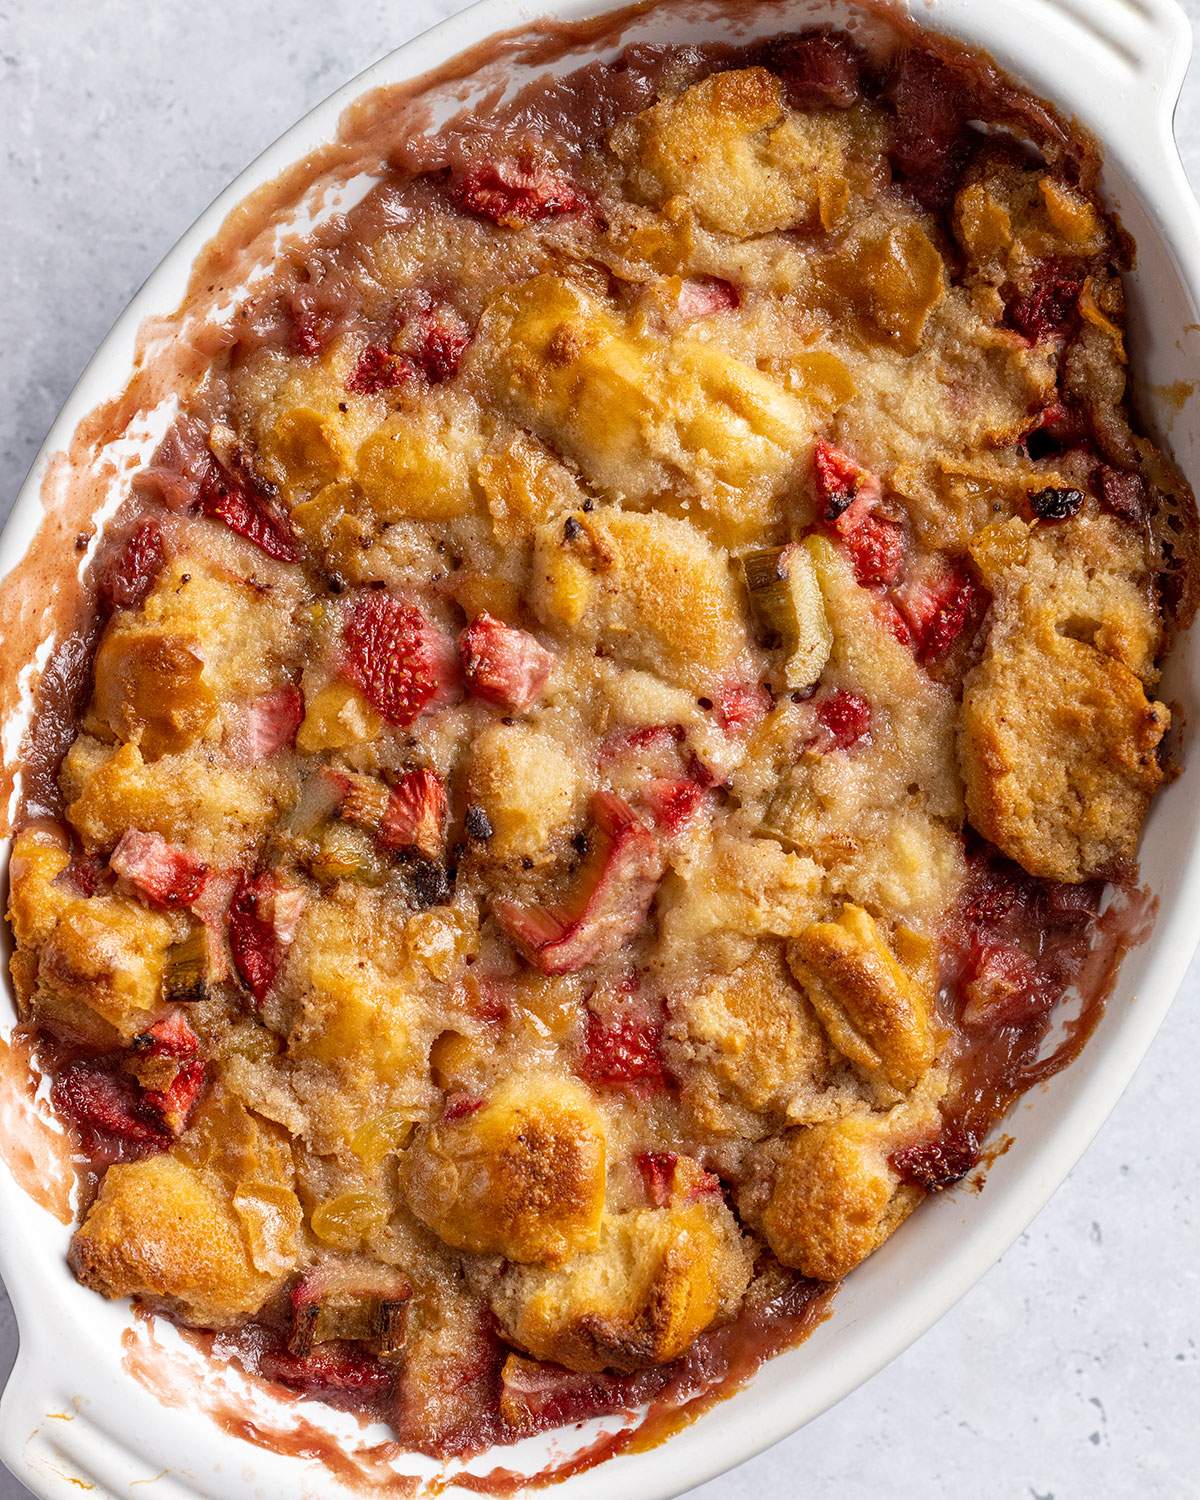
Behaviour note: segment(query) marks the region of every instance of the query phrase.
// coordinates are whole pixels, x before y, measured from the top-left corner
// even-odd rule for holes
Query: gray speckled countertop
[[[694,1493],[705,1500],[838,1496],[838,1500],[1168,1500],[1200,1494],[1200,1150],[1200,965],[1196,966],[1140,1073],[1088,1154],[1030,1230],[967,1297],[911,1350],[835,1409],[768,1453]],[[45,433],[89,355],[134,291],[192,219],[247,161],[335,86],[428,23],[461,7],[457,0],[261,0],[243,5],[201,0],[0,0],[0,287],[0,506],[6,511]],[[1176,123],[1193,181],[1200,183],[1200,91],[1193,68]],[[10,1365],[17,1335],[0,1291],[0,1372]],[[24,1500],[24,1487],[0,1472],[0,1500]],[[1200,22],[1200,0],[1184,0],[1194,22]]]

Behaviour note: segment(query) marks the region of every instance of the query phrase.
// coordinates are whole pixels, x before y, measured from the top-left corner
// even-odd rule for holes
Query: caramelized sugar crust
[[[824,31],[741,51],[668,49],[585,70],[591,113],[466,126],[419,171],[396,165],[362,207],[286,260],[235,316],[232,342],[143,474],[98,565],[94,681],[59,773],[58,818],[27,821],[15,844],[11,901],[16,989],[97,1186],[70,1251],[81,1281],[230,1335],[246,1360],[291,1387],[387,1414],[406,1443],[444,1455],[627,1403],[716,1329],[853,1271],[923,1199],[966,1174],[1035,1060],[1052,1011],[1092,944],[1104,883],[1129,881],[1171,714],[1154,696],[1167,636],[1189,609],[1195,514],[1187,487],[1130,418],[1120,232],[1096,195],[1090,150],[972,61],[929,42],[871,57]]]

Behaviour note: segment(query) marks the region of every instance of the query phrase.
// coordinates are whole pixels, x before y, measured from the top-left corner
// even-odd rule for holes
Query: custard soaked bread
[[[1105,885],[1129,886],[1143,819],[1168,770],[1159,666],[1193,599],[1191,493],[1131,417],[1121,274],[1129,247],[1097,195],[1091,149],[974,58],[910,36],[871,52],[824,30],[740,49],[668,48],[593,65],[575,95],[540,83],[520,106],[405,144],[364,202],[289,249],[243,304],[95,563],[96,645],[82,710],[61,735],[57,817],[26,820],[12,862],[13,971],[23,1018],[39,1035],[55,1101],[94,1174],[70,1261],[86,1285],[225,1333],[244,1361],[291,1388],[387,1417],[406,1443],[441,1456],[714,1382],[809,1327],[827,1288],[879,1248],[924,1198],[972,1170],[990,1127],[1031,1077],[1053,1011],[1095,941]]]

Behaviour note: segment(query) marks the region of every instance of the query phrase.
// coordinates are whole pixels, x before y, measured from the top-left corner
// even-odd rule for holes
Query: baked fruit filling
[[[28,799],[12,862],[13,970],[21,1009],[89,1173],[70,1263],[83,1283],[210,1331],[272,1381],[387,1416],[405,1444],[443,1456],[706,1383],[738,1328],[760,1340],[876,1251],[925,1197],[965,1177],[1017,1093],[1071,1053],[1042,1054],[1054,1012],[1074,985],[1086,1019],[1102,1001],[1103,904],[1132,889],[1139,832],[1163,773],[1169,710],[1155,695],[1166,641],[1191,612],[1195,515],[1186,485],[1131,417],[1122,279],[1130,247],[1097,195],[1092,150],[983,62],[928,37],[868,55],[844,34],[813,31],[746,48],[641,49],[404,148],[363,203],[292,246],[237,307],[216,355],[114,523],[91,572],[96,606],[77,703],[44,701],[36,736],[67,747],[50,791]]]

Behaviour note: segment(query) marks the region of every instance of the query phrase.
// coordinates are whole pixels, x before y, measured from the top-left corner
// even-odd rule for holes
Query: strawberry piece
[[[173,1135],[179,1135],[185,1127],[203,1091],[206,1075],[206,1065],[202,1059],[193,1058],[181,1062],[169,1084],[163,1089],[146,1089],[143,1096],[145,1104],[159,1111],[166,1125]]]
[[[375,709],[392,725],[405,727],[448,692],[457,675],[448,643],[417,607],[376,589],[360,596],[346,609],[342,672],[358,686]]]
[[[248,540],[269,556],[280,561],[294,563],[301,558],[301,548],[287,518],[273,508],[268,508],[265,498],[252,492],[249,485],[214,463],[200,485],[199,506],[203,514],[219,520],[232,531]]]
[[[456,374],[471,337],[467,324],[453,308],[445,304],[439,304],[424,311],[417,321],[416,341],[412,356],[430,384],[444,383]]]
[[[635,1163],[641,1175],[648,1200],[654,1207],[664,1207],[670,1202],[678,1158],[674,1151],[649,1151],[636,1154]]]
[[[414,372],[412,362],[395,355],[383,345],[369,344],[363,351],[345,385],[346,390],[354,394],[371,395],[396,387],[412,379]]]
[[[861,694],[845,689],[836,689],[815,704],[815,712],[819,723],[829,738],[829,749],[849,750],[870,733],[872,714],[870,703]]]
[[[261,1003],[271,988],[286,949],[294,939],[306,898],[300,887],[283,887],[269,871],[252,878],[243,873],[229,905],[228,916],[229,943],[236,969],[256,1001]]]
[[[639,822],[627,804],[613,793],[599,792],[592,796],[590,807],[594,830],[591,848],[576,877],[574,889],[563,905],[522,908],[509,901],[495,901],[493,908],[497,921],[523,957],[543,974],[572,973],[615,952],[644,924],[664,869],[664,860],[657,838]]]
[[[584,1051],[578,1070],[581,1076],[591,1083],[613,1085],[636,1083],[663,1085],[666,1080],[666,1072],[661,1054],[662,1026],[641,1014],[603,1017],[589,1008],[587,1014]]]
[[[241,766],[254,766],[264,762],[278,751],[293,744],[304,715],[304,697],[298,688],[288,685],[271,691],[245,703],[238,712],[229,732],[228,745],[232,757]]]
[[[685,1195],[685,1201],[692,1202],[705,1198],[721,1195],[723,1191],[721,1180],[716,1174],[706,1171],[700,1171],[688,1185]]]
[[[1064,335],[1075,319],[1078,298],[1083,287],[1084,276],[1078,265],[1052,257],[1038,263],[1033,272],[1034,284],[1029,291],[1018,295],[1009,302],[1006,313],[1007,322],[1032,343]]]
[[[129,829],[124,834],[110,857],[110,867],[115,874],[129,883],[153,906],[168,908],[189,906],[199,898],[208,874],[207,866],[186,850],[171,844],[158,833]]]
[[[663,778],[655,778],[649,782],[642,794],[643,800],[653,815],[656,825],[668,833],[675,833],[694,816],[702,801],[705,789],[692,779],[675,780]]]
[[[316,1344],[309,1353],[301,1355],[293,1354],[282,1346],[265,1349],[259,1357],[259,1369],[263,1375],[295,1390],[325,1398],[335,1394],[369,1399],[383,1396],[392,1386],[395,1369],[356,1345],[337,1341]]]
[[[523,711],[536,701],[545,685],[556,658],[529,633],[506,624],[483,611],[459,636],[459,650],[467,686],[473,695],[511,711]]]
[[[137,1035],[134,1040],[134,1047],[151,1057],[189,1058],[199,1050],[199,1039],[182,1011],[173,1011],[170,1015],[155,1023],[146,1031]]]
[[[882,495],[882,488],[878,477],[866,470],[843,450],[823,439],[818,439],[814,446],[813,455],[815,486],[823,520],[843,535],[854,529],[877,505]]]
[[[463,1093],[448,1095],[445,1101],[442,1117],[444,1121],[450,1122],[467,1117],[476,1113],[483,1108],[486,1102],[484,1098],[470,1095]]]
[[[165,562],[165,545],[159,524],[152,518],[140,522],[129,535],[120,551],[105,570],[100,580],[98,592],[103,603],[110,609],[141,609]]]
[[[449,196],[458,208],[506,227],[519,227],[555,216],[580,212],[589,206],[566,173],[528,159],[503,158],[499,161],[484,163],[468,171],[451,188]]]
[[[856,103],[861,95],[863,56],[845,35],[818,32],[768,43],[764,51],[763,63],[779,76],[783,84],[788,104],[794,109],[807,110],[834,108],[845,109]]]
[[[117,1071],[115,1060],[81,1059],[70,1064],[55,1077],[51,1090],[51,1099],[56,1109],[78,1127],[86,1150],[93,1151],[107,1139],[135,1149],[164,1150],[170,1143],[170,1134],[157,1111],[145,1102],[133,1081]]]
[[[920,661],[929,662],[944,656],[972,619],[982,612],[987,596],[962,563],[939,564],[926,578],[910,578],[895,595],[895,601],[909,628],[911,645]]]
[[[888,1161],[904,1182],[922,1187],[928,1191],[940,1191],[958,1182],[970,1172],[979,1161],[979,1143],[974,1133],[962,1127],[948,1126],[935,1138],[902,1148],[891,1154]]]
[[[850,555],[856,580],[863,587],[890,586],[898,582],[904,572],[905,556],[904,530],[896,521],[868,514],[843,536],[844,543]]]
[[[691,322],[724,311],[740,307],[741,299],[739,291],[732,283],[722,278],[707,276],[686,279],[682,282],[675,309],[678,319],[683,322]]]
[[[1024,1024],[1050,1007],[1057,999],[1060,988],[1044,970],[1014,942],[979,942],[969,959],[963,995],[965,1003],[962,1013],[963,1025],[970,1027],[995,1027]]]
[[[447,799],[443,781],[435,771],[421,768],[406,773],[392,790],[380,824],[379,839],[386,848],[414,847],[429,859],[437,859],[442,852],[447,811]]]
[[[967,124],[972,111],[971,91],[964,75],[931,53],[913,47],[901,55],[889,86],[896,113],[890,156],[894,167],[912,195],[927,209],[941,209],[949,204],[970,151]]]
[[[738,735],[748,732],[766,717],[773,705],[773,699],[768,688],[762,683],[730,683],[721,690],[714,704],[714,712],[720,727],[727,735]]]

